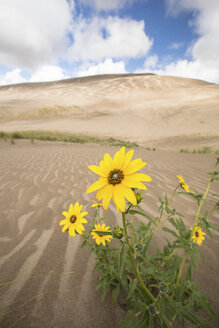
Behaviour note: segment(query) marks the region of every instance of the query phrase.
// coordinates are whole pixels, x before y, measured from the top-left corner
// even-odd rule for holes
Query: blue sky
[[[170,75],[201,79],[210,82],[219,83],[219,0],[213,0],[86,0],[0,0],[0,85],[15,83],[49,81],[73,77],[101,74],[124,73],[145,73],[150,72],[162,75]]]

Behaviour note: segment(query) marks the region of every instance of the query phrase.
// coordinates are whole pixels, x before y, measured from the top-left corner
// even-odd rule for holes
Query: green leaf
[[[164,197],[165,201],[165,205],[167,206],[168,204],[168,198],[166,192]]]
[[[118,296],[120,292],[120,285],[116,286],[113,290],[112,295],[112,303],[115,304]]]
[[[126,300],[130,299],[134,292],[137,286],[137,282],[136,279],[131,279],[130,283],[129,284],[129,289],[128,294],[126,299],[128,299]]]
[[[159,313],[159,317],[162,325],[163,321],[163,318],[165,310],[165,300],[162,296],[160,299],[159,297],[159,307],[160,305]]]
[[[144,243],[144,252],[147,251],[153,239],[153,235],[150,235]]]
[[[135,215],[133,214],[138,214],[146,218],[152,222],[154,225],[154,221],[150,216],[143,212],[135,210],[130,210],[129,213]]]
[[[174,219],[172,218],[170,218],[169,221],[177,230],[177,225]]]
[[[219,232],[219,227],[209,222],[208,222],[210,227],[214,230]]]
[[[97,263],[94,268],[92,272],[93,274],[99,271],[103,271],[104,267],[102,264],[103,263]]]
[[[117,328],[134,328],[137,322],[137,318],[134,312],[135,311],[130,310],[127,314],[126,319],[122,321],[118,324]]]
[[[103,231],[92,230],[92,232],[94,232],[98,234],[99,236],[112,235],[112,233],[111,232]]]
[[[98,216],[98,209],[96,207],[94,215],[94,221]]]
[[[109,220],[111,219],[109,218],[104,217],[100,219],[100,221],[104,221]]]
[[[123,242],[120,252],[119,265],[119,273],[120,277],[121,277],[124,267],[127,254],[127,248]]]
[[[197,323],[199,327],[206,328],[211,328],[205,321],[198,316],[193,315],[190,311],[183,309],[182,312],[183,316],[189,321],[197,326]]]
[[[192,274],[191,265],[189,265],[187,269],[186,275],[185,279],[187,280],[191,280],[192,276]]]
[[[102,295],[101,300],[101,302],[105,300],[104,299],[109,289],[110,285],[108,282],[104,282],[103,287]]]
[[[148,328],[153,328],[153,317],[151,316],[149,316]]]
[[[178,236],[176,232],[168,228],[164,227],[163,226],[162,230],[169,233],[178,238]]]

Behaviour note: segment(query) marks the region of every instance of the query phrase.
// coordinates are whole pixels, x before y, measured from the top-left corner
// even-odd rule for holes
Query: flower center
[[[195,236],[198,238],[199,237],[199,233],[197,232],[195,232]]]
[[[121,170],[117,169],[112,171],[111,171],[108,176],[108,180],[109,184],[111,184],[115,185],[121,183],[122,179],[123,181],[124,176],[123,172]]]
[[[75,223],[77,218],[75,215],[72,215],[70,218],[70,223]]]

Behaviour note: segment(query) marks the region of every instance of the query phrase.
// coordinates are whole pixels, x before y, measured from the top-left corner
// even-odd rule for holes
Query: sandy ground
[[[86,248],[80,250],[81,237],[69,238],[67,233],[63,234],[58,223],[63,218],[62,211],[68,209],[70,203],[77,201],[84,204],[89,212],[90,220],[95,209],[89,207],[92,199],[95,199],[95,193],[86,194],[86,188],[96,180],[97,176],[87,169],[89,164],[98,164],[107,151],[112,155],[120,148],[114,147],[104,147],[93,144],[86,145],[39,142],[32,144],[28,141],[17,141],[14,145],[1,141],[0,146],[0,200],[0,283],[18,279],[5,288],[0,288],[0,328],[17,327],[34,327],[79,328],[98,327],[114,328],[119,321],[124,317],[124,312],[119,305],[111,305],[111,294],[106,298],[105,302],[100,303],[101,290],[95,290],[95,277],[91,274],[94,264],[93,257]],[[176,175],[181,173],[191,189],[205,190],[209,177],[207,173],[212,170],[217,156],[198,154],[186,154],[158,151],[154,152],[136,148],[134,158],[142,157],[148,164],[142,171],[150,175],[153,180],[148,185],[143,206],[151,215],[155,216],[157,212],[157,195],[162,195],[165,190],[169,196],[178,182]],[[201,247],[206,257],[195,278],[203,291],[207,293],[219,319],[219,303],[218,299],[219,289],[218,279],[219,273],[218,248],[219,244],[218,234],[213,234],[216,239],[207,238]],[[196,209],[196,202],[183,195],[177,195],[173,204],[176,209],[185,215],[184,222],[190,228]],[[121,223],[121,216],[115,218],[116,211],[114,206],[111,202],[107,215],[111,217],[113,222]],[[219,214],[214,214],[211,221],[218,224]],[[208,209],[213,206],[213,197],[209,196]],[[219,192],[216,182],[212,188],[212,192]],[[219,327],[219,321],[213,327]]]
[[[124,75],[108,75],[65,80],[57,82],[39,83],[30,83],[0,87],[0,131],[33,130],[48,130],[66,132],[77,134],[94,135],[98,137],[114,137],[137,142],[141,145],[163,149],[174,149],[178,151],[182,148],[200,148],[204,146],[210,146],[215,149],[219,149],[219,134],[218,130],[219,122],[219,85],[191,79],[145,74],[132,75],[126,74]]]

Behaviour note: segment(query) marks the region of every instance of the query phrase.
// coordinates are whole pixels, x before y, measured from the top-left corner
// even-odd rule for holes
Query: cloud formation
[[[219,39],[218,35],[219,27],[219,0],[195,0],[191,1],[187,0],[166,0],[168,13],[176,17],[178,15],[183,11],[193,12],[194,17],[190,22],[191,27],[193,28],[198,35],[198,38],[190,48],[189,51],[192,57],[192,61],[186,59],[177,61],[169,64],[162,68],[154,71],[159,74],[165,74],[197,78],[213,82],[219,83]]]
[[[114,62],[113,61],[111,58],[107,58],[104,62],[99,63],[95,65],[96,64],[88,64],[82,65],[77,73],[77,77],[94,75],[107,74],[117,74],[126,73],[125,65],[124,61]]]
[[[81,0],[81,4],[82,3],[89,6],[94,8],[99,11],[101,10],[106,11],[117,10],[124,7],[125,5],[129,5],[135,1],[136,0]]]
[[[72,1],[70,6],[67,0],[36,0],[27,1],[25,0],[1,0],[0,21],[0,63],[8,67],[32,68],[40,65],[57,62],[58,57],[62,55],[68,42],[67,34],[72,18],[71,14],[72,6]]]
[[[68,51],[66,58],[69,62],[78,61],[95,61],[97,62],[109,57],[114,59],[127,58],[136,58],[146,54],[152,46],[153,42],[146,34],[144,30],[144,21],[138,21],[127,18],[120,18],[116,16],[109,16],[106,18],[102,18],[96,17],[90,20],[80,19],[73,24],[72,29],[74,40],[74,42]]]

